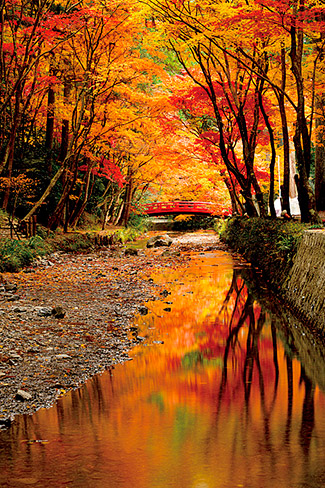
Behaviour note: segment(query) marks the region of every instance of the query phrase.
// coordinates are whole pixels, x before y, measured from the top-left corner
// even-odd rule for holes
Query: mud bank
[[[324,334],[325,330],[325,232],[322,230],[314,230],[305,232],[294,261],[293,265],[285,282],[283,288],[284,297],[296,315],[306,321],[315,328],[317,332]]]

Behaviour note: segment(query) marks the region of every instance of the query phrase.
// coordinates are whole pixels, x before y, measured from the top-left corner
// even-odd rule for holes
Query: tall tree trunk
[[[284,93],[286,86],[286,56],[285,47],[282,46],[281,51],[281,71],[282,75],[281,86],[281,91],[276,91],[276,95],[278,100],[279,108],[281,119],[282,130],[283,146],[283,182],[281,188],[282,207],[290,216],[290,149],[288,127],[286,112],[285,107],[285,100]]]
[[[315,190],[316,206],[318,211],[325,211],[325,133],[324,129],[325,123],[325,118],[324,114],[325,108],[325,95],[319,95],[316,99],[316,122],[315,120],[316,130],[319,129],[321,130],[317,132],[316,151],[315,158]]]
[[[68,150],[69,144],[69,120],[67,119],[63,119],[62,123],[61,134],[61,144],[60,151],[59,160],[62,161],[66,158]],[[65,103],[67,102],[70,94],[71,88],[71,83],[66,80],[65,79],[64,86],[64,94],[63,92]]]
[[[276,214],[274,204],[274,173],[276,157],[275,141],[274,136],[274,132],[272,127],[269,121],[269,118],[265,110],[263,103],[262,96],[261,92],[259,92],[259,103],[260,107],[266,126],[268,130],[269,134],[271,149],[270,175],[270,180],[269,201],[269,205],[271,216],[272,218],[276,218]]]
[[[54,90],[51,85],[48,90],[47,110],[46,131],[45,142],[45,146],[47,150],[47,154],[48,170],[50,176],[52,176],[53,170],[52,163],[52,159],[51,152],[53,147],[54,131],[54,114],[55,94]]]
[[[232,215],[240,215],[244,213],[243,208],[235,191],[235,190],[231,177],[226,175],[225,171],[224,171],[220,173],[222,174],[221,175],[229,193],[231,201],[232,209]]]
[[[304,41],[303,28],[300,22],[299,26],[296,21],[300,12],[304,12],[305,4],[304,0],[295,0],[293,3],[293,23],[290,30],[291,38],[291,45],[290,54],[292,71],[295,79],[297,97],[296,126],[295,132],[293,140],[295,146],[299,176],[296,177],[298,196],[301,214],[301,221],[306,222],[319,223],[320,221],[316,207],[315,197],[308,181],[309,177],[311,162],[311,144],[305,112],[304,87],[304,83],[302,71],[302,62]]]
[[[133,177],[132,168],[130,163],[128,167],[127,182],[125,186],[124,201],[123,212],[121,213],[119,221],[118,220],[119,225],[122,225],[127,226],[128,221],[129,219],[132,200],[133,190]]]
[[[113,225],[119,225],[120,219],[121,221],[121,216],[124,209],[125,202],[123,199],[122,201],[119,208],[118,212],[114,220],[113,221]]]
[[[103,205],[103,215],[102,226],[102,230],[105,230],[106,224],[108,220],[108,217],[112,207],[114,200],[114,196],[112,193],[109,203],[106,199]]]
[[[46,131],[45,146],[48,151],[51,151],[53,146],[54,124],[54,110],[55,98],[55,94],[54,90],[52,86],[50,86],[48,90],[47,110]]]
[[[89,196],[91,195],[94,184],[94,179],[95,178],[91,179],[91,174],[92,176],[91,170],[89,170],[86,180],[86,185],[84,191],[84,195],[83,200],[80,206],[78,211],[74,212],[74,214],[70,217],[69,222],[71,226],[71,227],[75,228],[77,225],[82,215],[89,200]]]
[[[13,124],[11,128],[8,144],[5,153],[4,159],[0,167],[4,169],[7,164],[7,176],[8,180],[3,201],[2,208],[6,211],[9,202],[11,183],[12,172],[13,168],[14,156],[15,145],[18,128],[20,124],[20,120],[21,116],[20,109],[22,93],[22,89],[21,84],[17,85],[17,90],[15,94],[15,107],[12,120],[13,120]]]
[[[61,221],[64,221],[64,225],[66,229],[67,223],[67,218],[68,210],[69,209],[65,208],[67,201],[71,188],[71,179],[67,175],[66,167],[62,173],[62,177],[63,189],[62,194],[55,210],[48,220],[48,224],[49,228],[54,228],[58,226]],[[59,159],[62,163],[67,160],[68,153],[69,147],[69,120],[64,118],[62,122],[61,133],[61,143],[60,150]],[[70,94],[71,88],[71,84],[68,80],[64,80],[64,103],[67,103]]]
[[[49,218],[48,225],[50,229],[55,229],[63,221],[66,227],[67,224],[68,214],[64,215],[65,210],[68,211],[66,207],[70,195],[76,180],[76,161],[73,162],[73,167],[69,169],[70,176],[65,177],[65,182],[60,199],[53,213]]]
[[[255,91],[254,120],[250,135],[248,132],[246,120],[244,112],[244,108],[242,105],[238,108],[238,112],[234,114],[237,122],[241,137],[243,148],[243,159],[245,164],[247,177],[247,186],[250,190],[251,186],[254,188],[256,198],[255,202],[252,200],[255,209],[255,214],[259,215],[263,217],[267,214],[261,189],[255,174],[254,167],[254,159],[258,126],[259,118],[259,92],[261,92],[263,88],[263,84],[258,84]],[[255,207],[256,203],[258,207],[258,211]]]

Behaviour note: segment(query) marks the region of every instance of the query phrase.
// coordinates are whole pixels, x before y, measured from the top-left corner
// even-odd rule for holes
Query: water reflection
[[[30,486],[75,487],[197,488],[270,487],[300,488],[325,486],[325,435],[324,356],[322,344],[318,344],[287,311],[277,306],[274,311],[263,295],[263,287],[246,278],[251,272],[241,266],[234,266],[230,257],[222,252],[203,256],[193,256],[191,267],[185,271],[171,270],[155,275],[154,280],[163,283],[169,293],[164,301],[148,303],[151,314],[138,318],[140,335],[146,337],[146,342],[133,351],[133,360],[89,381],[84,387],[69,394],[51,409],[17,419],[9,431],[1,433],[0,461],[1,465],[0,485],[4,487]]]

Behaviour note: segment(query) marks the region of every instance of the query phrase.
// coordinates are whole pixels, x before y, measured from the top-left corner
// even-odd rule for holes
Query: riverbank
[[[303,237],[293,261],[293,265],[285,282],[284,281],[283,292],[286,299],[298,317],[307,320],[310,325],[316,328],[317,332],[321,334],[325,334],[325,234],[324,230],[309,230],[304,232]]]
[[[242,254],[246,259],[263,272],[264,278],[270,287],[279,297],[311,330],[320,335],[324,335],[325,311],[325,262],[324,258],[325,244],[325,229],[311,229],[306,225],[291,221],[256,219],[235,218],[224,223],[220,233],[223,239],[229,246]]]
[[[96,373],[113,368],[115,364],[128,360],[128,351],[141,340],[132,321],[135,315],[148,313],[144,302],[154,299],[163,299],[166,292],[165,288],[154,284],[150,276],[151,270],[163,267],[186,266],[188,258],[179,252],[194,249],[202,252],[210,249],[225,248],[214,233],[198,234],[193,233],[176,238],[170,248],[144,249],[130,255],[124,246],[110,246],[86,253],[73,255],[60,252],[41,258],[19,273],[3,273],[0,297],[0,422],[5,428],[19,413],[31,413],[41,408],[51,406],[60,395],[79,386]]]

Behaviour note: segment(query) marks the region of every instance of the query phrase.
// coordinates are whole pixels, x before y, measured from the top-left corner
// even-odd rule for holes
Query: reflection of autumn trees
[[[247,280],[242,269],[232,270],[223,264],[224,256],[202,280],[193,280],[178,269],[168,271],[169,297],[171,312],[162,314],[166,302],[152,301],[149,306],[153,313],[139,317],[138,329],[141,335],[152,334],[145,348],[142,344],[134,353],[134,360],[94,378],[81,388],[61,398],[55,407],[35,415],[16,419],[10,431],[1,435],[6,449],[0,452],[0,464],[12,458],[7,474],[18,477],[32,468],[39,476],[39,483],[48,480],[49,466],[60,465],[60,483],[67,485],[74,480],[75,486],[104,486],[111,473],[120,480],[119,487],[134,486],[172,486],[176,471],[178,479],[185,480],[179,487],[195,486],[193,481],[202,468],[211,481],[208,486],[215,486],[216,475],[220,476],[219,486],[231,487],[233,479],[244,486],[269,488],[276,477],[279,487],[298,486],[304,476],[322,477],[323,449],[320,441],[325,433],[324,415],[325,405],[322,385],[302,357],[301,346],[286,320],[282,325],[278,317],[257,301],[253,282]],[[48,445],[27,444],[25,439],[49,439]],[[157,472],[163,477],[163,485],[155,484]],[[313,360],[321,370],[324,363],[316,356]],[[100,481],[94,485],[91,476],[95,471]],[[164,345],[152,343],[159,338],[164,338]],[[315,355],[315,348],[308,348],[308,355]],[[261,483],[261,471],[269,484]]]
[[[228,330],[223,355],[223,367],[218,396],[218,413],[220,410],[227,387],[233,388],[233,384],[229,386],[228,375],[229,365],[233,366],[234,358],[238,358],[243,355],[242,361],[235,362],[239,368],[237,375],[241,376],[245,401],[246,415],[249,416],[250,410],[254,406],[250,403],[252,387],[258,385],[261,409],[263,413],[265,440],[268,444],[270,437],[270,422],[277,397],[280,371],[279,371],[277,330],[274,317],[271,321],[272,355],[272,364],[274,371],[273,397],[267,402],[265,387],[265,375],[270,376],[270,360],[263,367],[263,362],[260,357],[262,336],[264,327],[268,324],[267,315],[255,301],[252,295],[247,288],[239,270],[234,269],[231,285],[223,303],[221,309],[223,316],[228,318],[227,326]],[[305,388],[300,431],[300,443],[304,453],[308,454],[312,434],[314,427],[314,402],[315,384],[312,379],[308,377],[302,365],[300,382]],[[290,351],[289,347],[285,348],[287,395],[287,416],[284,443],[288,442],[290,438],[292,423],[293,393],[294,388],[293,381],[292,355],[296,352],[293,344]],[[245,341],[240,337],[241,333]]]
[[[305,387],[305,394],[303,406],[301,427],[300,430],[300,443],[303,450],[304,454],[308,454],[308,450],[309,451],[312,433],[315,425],[314,422],[315,418],[314,407],[314,400],[315,386],[311,380],[307,377],[303,368],[302,367],[301,376],[301,382],[303,382]]]

